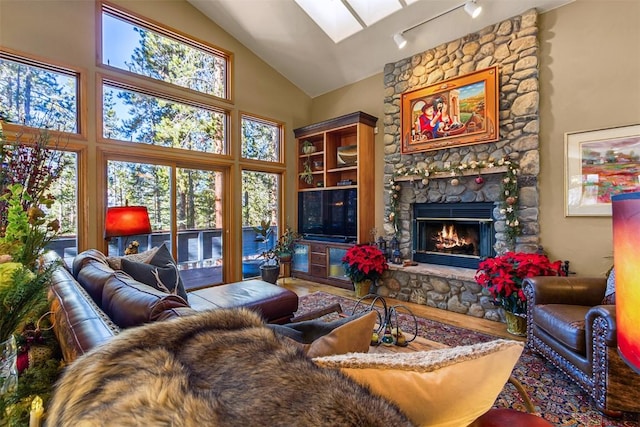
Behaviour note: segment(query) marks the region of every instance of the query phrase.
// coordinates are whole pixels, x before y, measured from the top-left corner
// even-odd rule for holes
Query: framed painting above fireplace
[[[401,150],[403,154],[491,142],[499,139],[498,118],[498,98],[499,92],[498,67],[494,66],[489,68],[454,78],[419,89],[403,93],[401,101],[402,131]]]

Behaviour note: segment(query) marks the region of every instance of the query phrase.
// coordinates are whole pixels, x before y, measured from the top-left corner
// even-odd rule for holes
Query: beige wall
[[[596,0],[576,0],[575,2],[540,15],[540,144],[541,148],[540,209],[541,244],[553,259],[571,260],[571,269],[581,275],[603,275],[612,263],[612,234],[610,217],[564,217],[564,133],[640,123],[640,35],[640,2],[633,0],[614,1]],[[382,229],[384,207],[382,197],[384,191],[382,182],[384,149],[383,139],[383,111],[384,91],[381,73],[372,77],[313,99],[312,120],[317,121],[358,110],[364,111],[379,117],[375,172],[379,178],[376,184],[376,222],[378,229]]]
[[[88,111],[87,135],[88,157],[88,247],[95,247],[101,240],[101,228],[96,223],[96,204],[98,195],[103,193],[97,187],[97,172],[102,169],[96,166],[96,105],[96,72],[100,70],[96,65],[95,43],[96,3],[90,0],[74,1],[52,0],[40,1],[0,0],[0,46],[73,67],[80,67],[86,71]],[[286,150],[285,159],[296,157],[293,128],[311,123],[311,98],[304,93],[184,0],[158,1],[141,1],[113,1],[117,5],[231,52],[234,56],[233,81],[234,103],[225,107],[232,109],[232,143],[237,143],[239,136],[239,112],[246,112],[277,120],[285,123],[286,135]],[[295,214],[295,179],[285,179],[287,199],[285,218],[293,218]],[[288,162],[287,172],[288,176],[295,176],[295,162]],[[240,223],[240,212],[236,209],[237,214],[233,221],[237,230]],[[240,204],[239,191],[232,196],[237,198],[236,205]],[[235,170],[239,169],[236,155]],[[239,188],[239,174],[235,188]]]

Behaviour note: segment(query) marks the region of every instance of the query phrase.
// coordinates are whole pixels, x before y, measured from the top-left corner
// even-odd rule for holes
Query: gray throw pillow
[[[153,257],[146,263],[132,261],[126,258],[122,258],[122,270],[138,281],[165,292],[178,295],[188,302],[188,298],[175,261],[166,245],[162,244]]]

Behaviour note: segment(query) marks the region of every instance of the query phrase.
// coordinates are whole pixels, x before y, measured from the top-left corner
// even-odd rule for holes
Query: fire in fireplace
[[[481,259],[494,255],[493,247],[495,240],[495,234],[492,215],[494,203],[456,203],[450,204],[425,203],[414,205],[414,228],[413,233],[414,261],[469,268],[477,268]]]

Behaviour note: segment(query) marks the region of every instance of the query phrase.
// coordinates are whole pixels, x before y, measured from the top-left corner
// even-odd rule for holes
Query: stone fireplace
[[[396,222],[389,220],[389,208],[385,211],[384,234],[387,239],[397,236],[402,257],[417,262],[416,266],[393,266],[379,283],[378,294],[492,320],[502,320],[502,315],[474,279],[477,263],[482,258],[511,250],[533,252],[538,249],[539,237],[537,180],[539,172],[538,110],[539,98],[538,70],[537,11],[530,11],[398,62],[387,64],[384,73],[385,95],[384,138],[385,166],[385,204],[389,207],[391,179],[402,187],[396,205]],[[401,114],[401,94],[494,65],[499,66],[499,141],[407,154],[400,152]],[[519,206],[518,217],[522,232],[513,244],[508,241],[505,232],[505,217],[499,206],[502,196],[502,182],[507,168],[498,168],[461,174],[454,180],[449,173],[434,174],[427,179],[409,176],[397,177],[397,171],[427,166],[443,170],[446,166],[501,159],[509,158],[518,163]],[[469,228],[462,232],[471,242],[458,243],[457,252],[472,251],[473,253],[448,253],[444,250],[424,249],[418,245],[434,238],[433,234],[447,229],[451,220],[440,215],[447,210]],[[481,206],[485,211],[482,218],[475,217],[476,213],[456,213],[457,206]],[[420,206],[432,206],[435,213],[422,223]],[[440,248],[450,245],[452,237],[444,236]],[[480,233],[486,238],[480,243]]]

